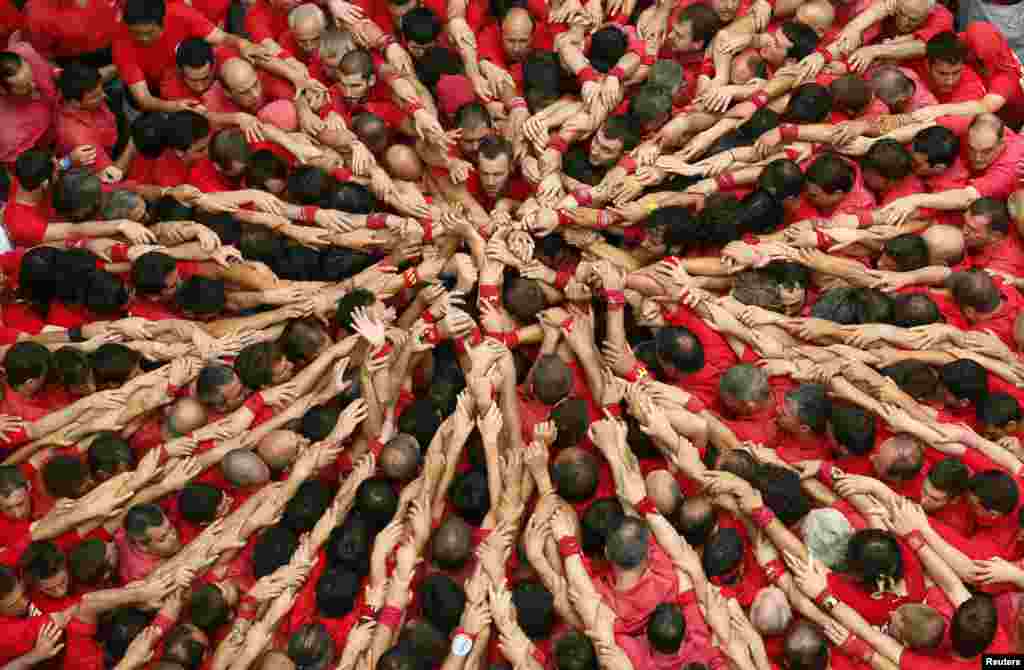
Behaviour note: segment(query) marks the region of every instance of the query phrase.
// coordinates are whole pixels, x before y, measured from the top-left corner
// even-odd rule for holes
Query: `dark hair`
[[[164,137],[167,148],[185,151],[195,143],[209,134],[210,130],[210,125],[206,118],[191,110],[184,110],[168,114],[164,128]]]
[[[948,282],[954,299],[961,309],[969,307],[981,313],[991,313],[1000,305],[1002,300],[999,288],[991,277],[985,270],[976,268],[960,272],[954,272],[949,278]]]
[[[202,584],[193,589],[187,605],[188,617],[193,624],[204,631],[213,632],[230,620],[231,612],[219,588],[212,584]]]
[[[109,567],[106,545],[103,541],[97,538],[91,538],[81,542],[72,549],[68,558],[69,572],[75,583],[92,586],[96,586],[107,573]]]
[[[435,41],[442,31],[442,23],[435,13],[426,7],[416,7],[405,14],[400,21],[402,35],[407,41],[418,44],[427,44]]]
[[[781,201],[791,197],[799,197],[802,193],[805,179],[804,174],[799,165],[790,159],[781,158],[772,161],[764,168],[757,182],[758,187],[772,194]]]
[[[598,670],[596,651],[590,639],[585,635],[577,631],[569,631],[560,637],[555,643],[553,647],[555,666],[558,670]]]
[[[180,68],[186,67],[196,69],[209,65],[213,66],[215,61],[213,47],[205,40],[198,37],[189,37],[181,42],[178,46],[175,53],[176,64]]]
[[[693,332],[684,327],[666,327],[658,330],[655,337],[655,346],[659,358],[668,363],[682,373],[687,374],[697,372],[705,366],[705,356],[702,342]]]
[[[204,277],[195,275],[180,283],[175,294],[175,304],[184,311],[197,315],[219,314],[225,308],[226,300],[223,280]]]
[[[161,26],[163,25],[166,12],[166,5],[164,0],[127,0],[124,5],[121,21],[127,25],[136,25],[153,24]]]
[[[54,169],[51,153],[37,149],[29,149],[18,156],[15,162],[14,172],[21,187],[29,191],[34,191],[40,188],[45,182],[53,177]]]
[[[928,474],[927,479],[932,486],[952,497],[960,496],[967,490],[970,476],[970,472],[966,465],[956,458],[948,457],[934,464]]]
[[[933,62],[942,62],[950,64],[963,64],[967,59],[969,51],[966,45],[953,32],[945,31],[935,35],[926,42],[926,57],[929,64]]]
[[[588,452],[581,449],[575,449],[569,458],[564,457],[556,458],[551,467],[552,480],[559,495],[570,503],[580,503],[592,497],[596,491],[598,486],[599,464],[596,458]]]
[[[960,149],[960,141],[958,136],[949,129],[941,125],[937,125],[923,129],[915,135],[911,145],[911,152],[925,155],[929,166],[933,167],[940,164],[952,165],[958,157]]]
[[[243,384],[250,389],[258,390],[273,384],[273,367],[275,363],[284,357],[284,353],[279,345],[275,342],[258,342],[245,347],[237,356],[233,366],[236,373]]]
[[[693,41],[702,45],[702,48],[707,46],[710,40],[723,28],[723,24],[718,14],[710,5],[701,2],[689,5],[678,14],[677,23],[691,22],[691,33]]]
[[[90,475],[87,465],[83,458],[76,455],[66,454],[56,454],[42,468],[42,478],[48,492],[55,498],[68,498],[77,499],[82,493],[82,488]]]
[[[606,554],[609,561],[622,568],[627,569],[638,567],[647,559],[650,531],[645,522],[634,517],[624,516],[616,526],[610,528],[606,542]]]
[[[223,491],[215,486],[209,484],[193,482],[189,484],[179,493],[177,503],[179,512],[184,520],[197,525],[211,523],[216,517],[217,511],[224,497]]]
[[[821,435],[826,431],[831,409],[831,402],[828,397],[826,388],[820,384],[803,384],[785,394],[785,401],[793,404],[796,410],[796,414],[800,424],[808,426],[813,433]]]
[[[277,524],[264,530],[255,543],[252,555],[252,566],[254,576],[259,579],[288,564],[298,546],[299,539],[295,532],[282,524]]]
[[[536,362],[533,372],[532,389],[538,400],[547,405],[553,405],[568,395],[572,391],[573,378],[571,370],[557,355],[547,354],[539,357]]]
[[[907,177],[913,171],[913,164],[911,155],[904,145],[894,140],[885,138],[875,142],[861,160],[862,169],[874,171],[886,179],[897,181]]]
[[[157,251],[151,251],[140,256],[132,265],[131,274],[133,284],[139,294],[146,295],[158,294],[165,289],[167,276],[175,271],[177,266],[175,259],[164,253]]]
[[[476,525],[481,524],[490,507],[490,496],[487,473],[479,469],[472,469],[466,472],[457,474],[451,485],[449,496],[454,511],[471,524]]]
[[[663,654],[673,654],[677,653],[685,637],[687,627],[686,621],[678,604],[669,602],[662,602],[656,606],[647,622],[646,631],[647,639],[653,649]]]
[[[361,590],[361,576],[351,570],[340,567],[331,567],[325,571],[317,582],[315,595],[317,610],[321,617],[332,618],[342,618],[352,611]]]
[[[963,658],[972,658],[984,652],[995,639],[999,627],[998,613],[993,599],[988,594],[977,594],[959,605],[950,623],[950,638],[954,653]]]
[[[758,470],[754,484],[761,493],[766,507],[772,510],[782,523],[787,526],[791,526],[801,520],[811,509],[810,501],[802,489],[799,475],[791,470],[772,464],[764,464]]]
[[[799,21],[792,20],[784,22],[780,28],[782,32],[793,44],[787,51],[786,57],[796,60],[801,60],[815,51],[819,42],[819,38],[816,32],[809,26]]]
[[[334,659],[336,648],[332,638],[324,624],[318,622],[301,626],[290,638],[287,651],[288,655],[295,664],[297,670],[324,670]]]
[[[549,637],[555,623],[554,597],[539,581],[524,581],[517,584],[512,590],[512,598],[517,614],[517,622],[531,641]]]
[[[987,217],[989,220],[989,227],[995,232],[1005,234],[1009,232],[1009,226],[1011,217],[1006,200],[989,197],[983,197],[973,201],[968,208],[968,212],[973,215]]]
[[[339,300],[335,316],[335,323],[345,330],[350,330],[352,327],[352,320],[354,311],[361,307],[368,307],[372,305],[376,302],[376,296],[371,292],[362,288],[356,288],[345,295]]]
[[[445,636],[449,637],[458,625],[463,613],[466,603],[466,596],[462,587],[449,576],[438,573],[429,576],[421,583],[418,592],[423,616]]]
[[[597,72],[605,73],[609,72],[628,50],[628,39],[624,31],[617,26],[605,26],[592,34],[588,56],[592,65]]]
[[[130,134],[132,141],[140,154],[147,158],[154,159],[159,157],[166,146],[163,134],[166,123],[166,115],[158,112],[144,112],[132,122]]]
[[[988,511],[1004,515],[1010,514],[1016,507],[1020,498],[1019,490],[1015,480],[1008,474],[1000,470],[989,470],[977,473],[970,479],[968,486],[970,493],[976,496],[982,506]]]
[[[284,510],[281,523],[300,534],[311,531],[330,505],[332,496],[332,492],[329,486],[321,480],[315,478],[304,481],[299,487],[296,493],[287,503]]]
[[[832,407],[830,415],[830,423],[836,442],[847,449],[852,455],[863,455],[869,453],[874,447],[876,428],[876,420],[874,415],[861,407],[844,402],[835,402]]]
[[[788,123],[821,123],[827,118],[832,110],[833,104],[832,95],[828,88],[816,83],[805,83],[794,89],[791,94],[785,110],[781,115],[781,120]]]
[[[398,506],[398,497],[392,485],[386,480],[380,477],[373,477],[362,482],[356,492],[355,506],[361,517],[370,523],[376,529],[383,529],[393,518]]]
[[[851,536],[847,551],[847,567],[850,574],[873,589],[880,580],[898,581],[903,576],[904,566],[900,544],[891,533],[878,529],[864,529],[856,532]]]
[[[126,512],[123,523],[124,530],[129,538],[138,541],[144,540],[149,529],[158,527],[164,523],[166,517],[159,506],[151,503],[133,505]]]
[[[23,551],[18,559],[18,565],[19,569],[26,580],[35,583],[54,576],[67,566],[67,559],[63,551],[55,544],[48,540],[32,541]]]
[[[585,554],[592,555],[603,552],[610,528],[618,526],[624,516],[624,512],[621,502],[615,497],[597,499],[589,506],[580,519],[581,535],[581,546]]]
[[[32,342],[17,342],[10,347],[4,357],[3,363],[8,383],[14,388],[32,379],[45,378],[49,372],[51,357],[50,351],[43,345]]]
[[[114,476],[120,466],[127,466],[127,470],[134,468],[134,457],[129,443],[116,433],[105,433],[96,438],[88,448],[88,455],[89,467],[95,475],[103,474],[109,477]]]
[[[884,244],[884,253],[895,261],[897,272],[907,272],[925,267],[929,264],[929,250],[926,242],[919,234],[907,233],[887,240]]]
[[[839,192],[847,193],[852,190],[855,180],[855,172],[853,168],[846,160],[831,152],[827,152],[818,156],[808,167],[805,173],[806,182],[817,186],[827,193],[832,194]]]
[[[107,343],[102,345],[92,354],[91,359],[96,382],[101,385],[115,384],[120,385],[127,381],[132,372],[139,366],[142,358],[140,352],[118,343]]]
[[[988,371],[981,365],[972,359],[958,359],[939,367],[939,373],[940,381],[951,394],[959,400],[968,400],[976,402],[988,393]]]
[[[278,179],[287,182],[289,174],[288,165],[285,161],[272,151],[263,149],[253,152],[249,158],[245,174],[247,183],[262,188],[269,180]]]
[[[326,549],[328,558],[332,565],[343,567],[354,571],[361,576],[369,573],[369,562],[372,540],[372,528],[366,520],[357,515],[350,515],[341,526],[335,528],[329,537]]]
[[[705,542],[702,557],[702,565],[706,574],[709,578],[730,574],[740,566],[744,553],[744,544],[742,538],[735,528],[723,527],[712,533]]]
[[[982,396],[977,400],[976,409],[976,417],[979,423],[986,426],[1003,427],[1011,423],[1021,421],[1021,408],[1016,398],[1006,392],[991,392]]]

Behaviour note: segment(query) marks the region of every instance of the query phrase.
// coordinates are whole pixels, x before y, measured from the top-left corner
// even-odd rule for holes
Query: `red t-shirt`
[[[217,28],[198,11],[181,3],[171,3],[167,7],[163,30],[158,38],[151,44],[143,45],[135,41],[126,26],[122,26],[113,42],[113,59],[123,81],[130,86],[145,80],[155,89],[166,71],[176,67],[175,50],[180,43],[189,37],[206,38]]]
[[[248,7],[245,18],[245,28],[253,42],[259,43],[267,39],[274,39],[288,29],[288,11],[278,11],[268,0],[258,0]]]
[[[1002,32],[991,23],[983,21],[976,21],[969,24],[964,32],[959,34],[960,39],[967,45],[973,60],[972,64],[982,77],[989,93],[999,95],[1007,101],[999,112],[1000,117],[1015,126],[1024,118],[1024,91],[1021,84],[1024,72],[1019,59],[1011,48]]]
[[[204,157],[191,164],[188,175],[188,183],[205,193],[232,191],[240,189],[240,184],[231,180],[218,169],[211,159]]]
[[[969,66],[964,66],[961,76],[955,86],[949,90],[943,90],[937,87],[931,78],[926,79],[931,90],[940,104],[945,104],[979,100],[985,96],[987,90],[980,76]]]
[[[9,200],[4,209],[3,221],[11,241],[17,246],[30,247],[43,243],[48,223],[47,217],[40,207]]]
[[[121,25],[118,17],[120,4],[114,0],[89,0],[70,2],[59,0],[32,0],[25,5],[25,19],[29,40],[40,53],[52,57],[71,58],[110,47]]]
[[[708,326],[702,319],[686,306],[680,305],[676,310],[665,314],[664,318],[669,325],[688,328],[700,341],[703,347],[705,364],[703,368],[676,381],[671,382],[695,396],[707,406],[713,406],[717,401],[720,375],[738,362],[737,356],[722,335]]]
[[[594,580],[595,587],[604,599],[616,613],[615,632],[631,634],[641,632],[654,609],[663,602],[675,600],[678,594],[679,585],[673,562],[652,536],[649,541],[647,568],[646,572],[634,586],[621,592],[616,588],[614,574],[606,575]]]
[[[64,670],[104,670],[104,651],[96,639],[97,626],[93,624],[88,624],[73,618],[66,629],[66,645],[64,653]]]
[[[29,652],[34,646],[40,630],[47,623],[51,621],[50,615],[40,614],[35,616],[23,618],[19,617],[8,617],[0,616],[0,629],[3,633],[0,637],[0,664],[4,664]]]
[[[880,597],[875,597],[866,587],[852,581],[847,577],[834,572],[828,575],[828,588],[834,595],[863,616],[868,623],[877,626],[887,623],[891,612],[904,604],[924,602],[926,591],[922,568],[918,558],[911,550],[900,541],[903,564],[903,573],[908,595],[900,596],[890,593],[885,593]]]
[[[1012,350],[1018,349],[1014,337],[1014,327],[1016,318],[1024,305],[1024,299],[1016,288],[1008,286],[998,277],[993,277],[993,280],[1001,291],[1002,301],[995,314],[989,317],[969,324],[967,330],[990,330],[998,337]]]

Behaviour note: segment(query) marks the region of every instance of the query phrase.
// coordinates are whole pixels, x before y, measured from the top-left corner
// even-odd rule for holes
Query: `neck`
[[[646,561],[640,565],[631,569],[625,569],[615,566],[614,571],[616,582],[616,589],[620,591],[630,589],[638,583],[646,571]]]
[[[40,204],[44,199],[44,189],[40,188],[31,191],[19,186],[17,195],[16,196],[16,202],[23,204],[28,204],[33,205]]]

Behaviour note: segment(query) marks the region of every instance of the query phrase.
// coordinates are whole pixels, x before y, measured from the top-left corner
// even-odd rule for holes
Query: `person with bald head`
[[[220,65],[219,75],[225,96],[217,103],[215,111],[226,113],[244,112],[259,117],[261,112],[271,103],[279,101],[291,102],[295,95],[294,87],[289,83],[264,71],[256,69],[253,65],[241,58],[229,58]]]
[[[554,47],[547,30],[538,29],[537,22],[527,9],[515,6],[506,13],[500,24],[493,24],[484,29],[478,38],[478,52],[481,59],[509,73],[515,81],[518,93],[524,92],[523,65],[527,56],[535,50],[549,50]]]
[[[674,515],[682,502],[682,493],[678,483],[672,473],[667,470],[654,470],[647,475],[646,484],[648,495],[655,504],[661,514],[666,517]]]
[[[302,435],[291,430],[275,430],[266,435],[259,443],[256,449],[257,454],[272,471],[279,472],[286,470],[296,459],[300,451],[310,444],[310,440]]]
[[[419,184],[424,175],[424,168],[423,161],[412,147],[400,144],[394,144],[384,152],[383,161],[383,167],[394,179],[412,183]]]
[[[836,13],[833,5],[826,0],[813,0],[801,4],[797,10],[796,20],[810,27],[819,37],[823,37],[830,32],[835,23]]]
[[[878,99],[887,106],[889,112],[893,114],[910,113],[929,106],[938,104],[934,95],[916,72],[909,68],[892,65],[884,65],[872,70],[870,77],[871,86]]]
[[[963,232],[961,228],[947,224],[935,224],[920,234],[928,247],[931,265],[955,266],[962,261],[965,253],[965,244]]]
[[[405,433],[400,433],[387,442],[381,451],[378,461],[382,473],[387,477],[401,482],[410,480],[418,473],[420,458],[420,447],[415,437]]]
[[[750,607],[749,618],[752,625],[762,636],[773,637],[782,635],[792,622],[793,612],[786,593],[776,586],[769,586],[758,591]]]
[[[162,443],[188,434],[206,424],[208,419],[206,408],[193,397],[183,397],[164,407],[132,434],[130,441],[133,451],[140,456],[150,449]]]
[[[225,480],[233,486],[245,497],[258,493],[260,488],[270,481],[270,468],[256,453],[248,449],[236,449],[225,455],[220,464],[220,468]]]
[[[392,140],[390,128],[383,118],[369,111],[356,115],[352,120],[352,130],[363,144],[376,156],[380,157],[391,145]]]

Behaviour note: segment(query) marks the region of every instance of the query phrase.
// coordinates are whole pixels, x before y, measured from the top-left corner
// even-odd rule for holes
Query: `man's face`
[[[341,88],[344,100],[351,105],[362,103],[368,97],[373,81],[373,77],[366,77],[361,74],[352,74],[340,73],[339,83]]]
[[[763,36],[765,44],[758,49],[759,55],[767,62],[775,66],[781,65],[786,59],[788,51],[792,46],[792,42],[786,36],[781,29],[777,29]]]
[[[509,181],[511,168],[508,154],[503,153],[492,160],[480,155],[478,169],[480,181],[484,191],[490,198],[497,198],[503,193]]]
[[[950,92],[955,89],[959,82],[963,73],[964,67],[963,63],[948,63],[940,60],[928,61],[928,70],[935,90],[946,93]]]
[[[624,144],[623,140],[609,139],[602,128],[595,136],[590,148],[589,159],[592,165],[596,167],[601,167],[610,166],[617,163],[623,154]]]
[[[753,59],[757,53],[752,50],[747,50],[734,59],[732,64],[730,77],[733,84],[740,85],[746,84],[756,77],[756,73],[753,64]]]
[[[911,152],[913,171],[916,176],[935,176],[944,172],[948,167],[944,164],[931,165],[926,154],[917,152]]]
[[[304,54],[309,55],[319,50],[323,27],[320,22],[316,20],[308,20],[303,22],[298,23],[293,31],[293,35],[299,48]]]
[[[895,5],[895,11],[893,17],[894,26],[899,34],[908,34],[924,25],[928,18],[930,11],[926,0],[899,0]]]
[[[186,66],[181,68],[181,76],[187,88],[191,91],[200,95],[206,93],[214,83],[214,71],[213,64],[210,63],[198,68],[194,68]]]
[[[257,110],[263,106],[264,98],[261,82],[255,70],[250,69],[226,87],[231,98],[241,107],[246,110],[253,111]]]
[[[221,391],[224,406],[227,412],[231,412],[237,409],[243,405],[246,399],[244,386],[235,374],[230,383],[226,384]]]
[[[62,568],[53,576],[40,580],[37,585],[39,592],[51,598],[57,599],[64,598],[68,593],[70,585],[70,579],[69,574],[66,568]]]
[[[80,101],[80,105],[83,109],[93,111],[100,109],[104,102],[105,96],[101,82],[93,89],[83,95]]]
[[[502,28],[502,38],[503,48],[507,57],[510,61],[517,62],[524,60],[529,53],[532,40],[532,24],[524,22],[517,22]]]
[[[964,217],[965,224],[963,229],[965,245],[968,249],[975,250],[985,247],[991,240],[992,233],[990,225],[990,217],[977,215],[967,212]]]
[[[32,94],[35,89],[34,80],[32,70],[27,61],[22,60],[16,73],[5,80],[7,88],[16,96],[28,96]]]
[[[967,158],[970,168],[976,171],[984,170],[994,163],[1001,153],[1001,138],[998,133],[986,127],[972,129],[969,133],[966,150]]]
[[[912,441],[901,438],[890,438],[882,443],[874,454],[869,457],[878,476],[883,479],[887,479],[886,474],[898,460],[911,459],[916,456],[916,446]]]
[[[30,603],[26,595],[22,582],[18,580],[13,590],[8,594],[0,599],[0,616],[17,617],[21,617],[28,613]]]
[[[802,286],[798,284],[792,284],[790,285],[784,285],[780,287],[780,294],[784,308],[786,314],[792,316],[800,313],[804,305],[806,297],[806,289]]]
[[[948,505],[951,499],[948,494],[938,489],[926,478],[922,487],[921,504],[922,508],[928,513],[934,513]]]
[[[128,29],[134,41],[144,46],[152,44],[160,38],[163,32],[163,25],[148,23],[142,24],[129,25]]]
[[[712,0],[711,6],[718,15],[721,21],[725,24],[732,22],[736,17],[740,4],[739,0]]]
[[[28,485],[24,485],[17,488],[6,496],[0,494],[0,514],[15,520],[27,520],[31,514],[31,500]]]
[[[461,135],[458,140],[460,152],[466,160],[472,160],[476,158],[479,149],[480,141],[491,134],[491,129],[485,125],[482,125],[474,128],[463,128]]]
[[[168,558],[174,556],[181,547],[180,538],[177,530],[165,516],[162,523],[158,526],[147,529],[143,547],[147,552],[162,558]]]

